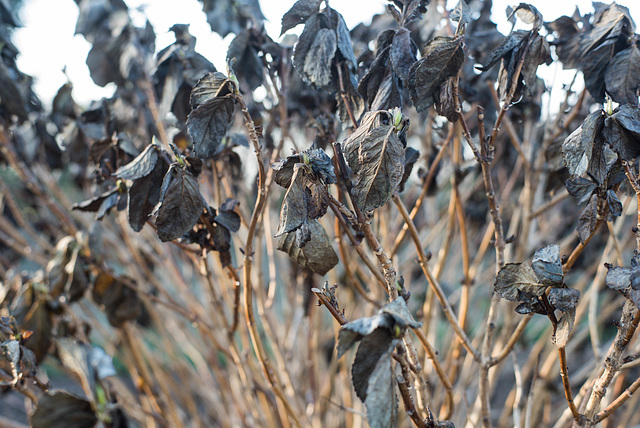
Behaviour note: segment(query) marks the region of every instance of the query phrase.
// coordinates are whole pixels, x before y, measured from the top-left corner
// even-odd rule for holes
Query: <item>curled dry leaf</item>
[[[540,284],[533,268],[529,265],[525,263],[507,263],[501,268],[496,277],[494,285],[494,291],[502,297],[511,301],[518,301],[523,300],[519,293],[520,292],[528,296],[540,297],[544,292],[546,287]]]
[[[550,291],[548,298],[549,298],[549,302],[554,308],[563,312],[570,310],[575,308],[579,300],[580,296],[580,291],[576,289],[572,288],[565,288],[553,287]]]
[[[573,308],[565,311],[562,316],[558,322],[553,340],[554,344],[559,348],[563,348],[566,346],[570,334],[573,329],[575,321],[575,308]]]
[[[158,158],[159,147],[155,144],[150,144],[135,158],[127,164],[119,168],[114,174],[118,178],[129,180],[135,180],[149,175],[155,168]]]
[[[292,260],[318,274],[324,275],[330,270],[338,264],[338,258],[327,233],[321,224],[316,220],[309,220],[299,230],[304,230],[308,235],[304,238],[298,239],[297,232],[291,232],[281,237],[278,243],[277,249],[287,253]]]
[[[545,285],[562,285],[564,277],[560,257],[560,247],[556,243],[536,250],[532,262],[532,267],[539,282]]]
[[[353,195],[356,203],[361,211],[368,212],[382,206],[393,196],[403,176],[405,155],[404,146],[399,137],[399,133],[408,126],[408,120],[403,114],[398,126],[394,126],[394,114],[390,111],[367,112],[363,118],[361,126],[342,143],[343,149],[347,162],[353,173]]]

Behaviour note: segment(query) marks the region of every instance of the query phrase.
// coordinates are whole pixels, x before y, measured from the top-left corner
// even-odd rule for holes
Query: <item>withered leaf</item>
[[[570,69],[577,68],[580,63],[581,53],[580,48],[580,29],[576,21],[572,18],[568,16],[561,16],[554,21],[549,23],[545,23],[545,26],[550,33],[553,32],[557,34],[551,43],[555,48],[555,52],[562,64],[564,69]]]
[[[593,191],[597,188],[597,184],[591,180],[583,177],[576,177],[578,178],[573,178],[566,181],[565,186],[567,190],[570,195],[578,200],[578,204],[582,204],[588,201]]]
[[[152,172],[156,165],[158,158],[158,146],[154,144],[150,144],[135,158],[127,164],[119,168],[114,174],[118,178],[130,180],[135,180],[146,176]]]
[[[638,91],[640,88],[640,50],[634,43],[632,46],[617,53],[610,61],[604,76],[606,90],[614,101],[620,104],[632,104],[637,105],[638,101]]]
[[[307,179],[304,176],[304,167],[298,163],[294,169],[290,185],[285,195],[281,208],[279,225],[276,231],[275,237],[294,231],[307,221],[308,217],[307,207],[308,203],[306,190],[306,183]]]
[[[631,288],[635,290],[640,289],[640,266],[633,266],[633,262],[631,268],[606,265],[608,269],[605,279],[605,283],[608,288],[619,291],[624,291],[627,289]]]
[[[122,280],[106,272],[100,272],[95,280],[92,292],[92,297],[96,304],[103,306],[109,322],[113,327],[121,327],[125,322],[136,320],[144,324],[144,318],[146,315],[146,309],[137,292],[124,284]]]
[[[134,231],[139,232],[143,228],[154,208],[160,200],[160,196],[163,180],[169,168],[163,160],[162,162],[157,162],[152,172],[145,176],[135,180],[129,189],[128,216],[129,223]]]
[[[459,0],[455,7],[451,12],[448,18],[455,22],[458,22],[458,28],[457,33],[459,34],[462,27],[467,24],[471,23],[471,13],[469,5],[466,0]]]
[[[619,217],[622,213],[622,204],[613,190],[609,189],[607,192],[607,203],[609,207],[609,213],[615,217]]]
[[[243,30],[250,22],[253,25],[263,25],[262,22],[265,19],[258,0],[235,0],[231,2],[212,0],[202,0],[203,9],[207,17],[207,21],[213,31],[217,33],[224,38],[230,33],[236,34]]]
[[[544,63],[550,65],[552,61],[549,44],[544,37],[537,35],[532,41],[526,55],[522,69],[522,77],[530,95],[533,93],[533,89],[536,85],[537,77],[536,73],[538,66]],[[540,24],[541,22],[541,15],[540,17]]]
[[[354,175],[353,195],[356,203],[362,212],[368,212],[383,205],[393,196],[402,178],[404,171],[404,146],[398,135],[398,128],[394,126],[394,120],[392,111],[378,111],[365,113],[361,125],[342,144],[346,159]],[[402,131],[408,124],[408,119],[403,115],[399,127]]]
[[[234,108],[234,100],[229,96],[216,97],[206,102],[198,107],[189,114],[187,121],[187,127],[193,141],[194,147],[194,154],[203,159],[208,159],[212,158],[219,153],[220,143],[232,124]]]
[[[236,84],[223,73],[219,72],[212,72],[205,75],[198,81],[192,90],[190,96],[190,100],[191,108],[195,110],[200,106],[208,101],[217,97],[222,97],[235,92],[237,89]]]
[[[395,390],[395,375],[391,357],[396,341],[388,329],[378,329],[361,340],[352,368],[352,380],[356,394],[364,402],[367,409],[367,420],[371,428],[381,428],[394,426],[396,422],[398,406]]]
[[[420,152],[412,147],[407,147],[405,151],[404,172],[401,180],[398,186],[398,192],[403,192],[405,184],[411,173],[415,164],[418,160],[420,156]]]
[[[331,68],[333,59],[337,49],[337,40],[336,33],[330,29],[323,28],[319,30],[306,55],[303,71],[309,82],[321,88],[328,88],[332,83],[332,79]]]
[[[595,230],[597,222],[597,199],[597,195],[593,194],[590,199],[589,202],[582,212],[579,218],[577,228],[578,236],[581,243],[585,243],[587,239],[588,239]]]
[[[365,106],[363,100],[357,90],[358,83],[356,77],[353,73],[347,71],[348,67],[346,63],[342,62],[336,65],[343,70],[344,82],[344,94],[340,91],[336,92],[335,98],[338,106],[338,112],[340,120],[343,124],[347,124],[351,123],[351,116],[349,113],[349,108],[357,121],[364,111]]]
[[[368,421],[371,427],[386,427],[394,425],[397,412],[397,404],[395,394],[395,378],[391,361],[391,353],[407,327],[418,328],[422,324],[414,321],[402,296],[380,308],[377,314],[371,317],[358,319],[342,326],[338,338],[338,358],[358,342],[360,342],[352,368],[352,380],[357,396],[366,404]]]
[[[331,241],[325,230],[317,220],[310,220],[304,224],[309,233],[309,240],[302,247],[298,245],[295,232],[289,233],[281,237],[278,243],[278,250],[285,252],[295,261],[299,264],[321,275],[325,275],[330,270],[338,264],[338,258],[331,244]],[[299,230],[303,229],[302,226]]]
[[[529,296],[541,296],[544,292],[546,287],[540,284],[532,267],[525,263],[507,263],[501,268],[496,277],[494,285],[494,290],[497,294],[506,299],[514,302],[522,300],[519,292]]]
[[[120,198],[124,196],[126,199],[126,194],[123,188],[124,186],[116,186],[111,189],[106,191],[103,193],[88,200],[72,205],[72,210],[78,210],[88,212],[96,212],[96,219],[101,220],[113,207],[117,206],[119,208]]]
[[[573,308],[565,311],[559,321],[555,332],[554,341],[555,345],[559,348],[564,348],[567,344],[569,335],[574,327],[575,319],[575,308]]]
[[[596,101],[600,103],[604,102],[605,96],[605,79],[607,67],[610,61],[616,53],[616,39],[607,39],[593,50],[584,55],[581,65],[581,70],[584,76],[586,88]]]
[[[588,169],[592,160],[592,156],[597,148],[601,147],[603,143],[602,131],[605,121],[602,109],[590,114],[578,128],[565,139],[562,145],[562,153],[565,164],[571,175],[575,177],[583,175]]]
[[[531,24],[535,27],[540,27],[543,22],[543,18],[541,13],[533,5],[525,3],[521,3],[515,8],[514,12],[519,19],[523,22],[527,24]]]
[[[456,105],[459,101],[454,98],[454,86],[456,83],[457,76],[450,76],[440,85],[440,89],[435,98],[435,105],[437,113],[447,118],[450,122],[455,123],[458,119],[458,114],[456,110]]]
[[[422,50],[422,58],[411,66],[409,77],[409,90],[411,98],[416,110],[421,111],[425,110],[433,104],[440,91],[440,86],[445,80],[448,77],[457,75],[464,62],[463,37],[458,37],[452,38],[439,36],[430,41]]]
[[[318,12],[322,0],[298,0],[283,16],[281,22],[281,30],[280,37],[289,30],[306,21],[311,16]]]
[[[82,428],[93,427],[98,421],[90,402],[63,391],[47,391],[40,399],[34,412],[31,416],[30,421],[31,427],[36,428]]]
[[[532,262],[532,267],[539,282],[545,285],[562,285],[564,277],[560,257],[560,247],[556,244],[552,244],[537,250],[534,255]]]
[[[630,104],[624,104],[615,109],[612,115],[605,119],[603,133],[605,141],[611,148],[616,153],[624,160],[631,161],[640,156],[640,110],[637,106]]]
[[[229,199],[220,206],[219,212],[214,218],[215,223],[220,225],[227,229],[231,232],[236,232],[240,227],[241,221],[240,216],[233,210],[238,203],[238,201],[234,199]]]
[[[571,309],[575,308],[579,300],[580,296],[580,291],[576,289],[572,288],[564,288],[554,287],[550,289],[549,298],[549,303],[556,309],[564,312]]]
[[[174,164],[165,175],[161,191],[160,199],[161,203],[156,220],[157,233],[160,239],[164,242],[173,240],[181,237],[193,227],[202,213],[204,206],[197,180],[186,168],[182,168]]]
[[[235,59],[235,63],[232,64],[238,78],[246,81],[250,89],[254,90],[262,84],[264,79],[263,64],[258,54],[260,46],[259,38],[269,38],[266,34],[258,32],[256,29],[251,28],[240,31],[229,46],[227,53],[227,62],[230,63]]]
[[[308,202],[307,207],[307,213],[308,219],[316,219],[321,217],[325,215],[327,211],[329,202],[329,195],[327,190],[325,186],[321,185],[313,185],[311,190],[308,188],[306,189]]]
[[[15,318],[22,329],[31,331],[32,335],[24,345],[35,353],[36,361],[40,362],[48,353],[51,342],[53,325],[53,316],[47,304],[47,294],[31,284],[23,292],[19,297],[16,309],[14,311]]]
[[[411,66],[415,63],[416,57],[417,49],[411,38],[411,34],[409,30],[403,27],[399,29],[395,32],[389,53],[390,62],[395,72],[405,84],[408,82]]]

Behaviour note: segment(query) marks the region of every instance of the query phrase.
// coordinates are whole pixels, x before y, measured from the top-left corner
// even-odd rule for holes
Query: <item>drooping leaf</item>
[[[231,232],[236,232],[240,228],[241,222],[240,216],[234,211],[235,206],[240,202],[234,199],[229,199],[220,206],[218,214],[214,218],[215,223],[219,224],[227,229]]]
[[[260,4],[258,0],[235,0],[232,2],[213,0],[202,0],[203,8],[212,31],[217,32],[223,39],[230,33],[238,34],[250,24],[260,26],[265,18],[260,8]]]
[[[579,127],[564,140],[562,147],[562,153],[565,164],[571,175],[575,177],[579,177],[585,173],[589,167],[596,147],[600,147],[603,143],[602,131],[605,121],[602,109],[590,114]]]
[[[584,55],[581,66],[585,81],[585,86],[589,92],[597,102],[603,102],[605,98],[605,76],[608,65],[616,52],[616,39],[608,39],[593,50]]]
[[[160,200],[160,196],[163,180],[169,168],[166,163],[162,162],[157,162],[152,172],[141,178],[135,180],[129,189],[128,214],[129,224],[134,231],[139,232],[145,225],[154,208]]]
[[[252,28],[244,30],[238,34],[231,43],[227,52],[227,62],[230,63],[235,60],[233,64],[233,68],[238,78],[246,82],[251,90],[253,90],[262,85],[264,80],[263,65],[262,61],[259,56],[259,52],[262,48],[261,44],[261,40],[266,39],[271,40],[262,29],[259,30]]]
[[[296,230],[306,222],[308,218],[308,213],[307,209],[308,203],[306,191],[306,180],[304,176],[304,170],[301,165],[297,165],[294,170],[290,185],[285,195],[281,208],[279,225],[276,231],[275,237],[283,235]]]
[[[513,55],[515,50],[522,46],[522,44],[529,33],[530,32],[519,30],[510,34],[504,40],[493,52],[489,61],[486,65],[478,67],[477,68],[482,71],[487,71],[504,59],[507,63]]]
[[[512,301],[521,301],[522,299],[519,292],[529,296],[541,296],[544,292],[546,287],[540,284],[532,267],[525,263],[507,263],[501,268],[496,277],[494,285],[494,290],[497,294],[506,299]]]
[[[532,262],[532,267],[539,282],[545,285],[559,285],[563,283],[564,276],[562,270],[562,266],[560,258],[560,247],[556,244],[552,244],[537,250],[534,255]]]
[[[554,341],[555,345],[559,348],[564,348],[567,344],[569,335],[573,329],[575,321],[575,309],[573,308],[565,311],[559,321],[555,332]]]
[[[567,288],[553,287],[550,291],[548,298],[549,298],[549,303],[556,309],[564,312],[571,309],[575,308],[579,300],[580,296],[580,291],[576,289],[572,288]]]
[[[175,164],[170,167],[163,181],[160,198],[161,203],[156,220],[157,233],[160,239],[164,242],[173,240],[181,237],[194,226],[203,211],[204,206],[197,180],[188,169],[179,167]]]
[[[359,128],[342,143],[346,159],[354,175],[353,194],[356,203],[362,212],[368,212],[383,205],[393,196],[402,178],[404,170],[404,146],[398,136],[398,129],[403,130],[409,120],[403,116],[401,124],[396,128],[393,123],[393,114],[389,111],[366,112]]]
[[[582,204],[588,201],[593,191],[597,188],[597,184],[591,180],[583,177],[576,177],[578,178],[573,178],[566,181],[565,186],[567,190],[570,195],[578,200],[578,204]]]
[[[281,251],[286,252],[294,261],[320,275],[324,275],[330,270],[338,264],[338,258],[332,246],[331,241],[325,230],[317,220],[310,220],[294,232],[289,233],[281,237],[277,247]],[[303,229],[307,230],[309,235],[308,240],[303,246],[298,245],[297,232]]]
[[[127,164],[119,168],[114,174],[118,178],[130,180],[135,180],[146,176],[152,172],[158,160],[158,146],[154,144],[150,144],[135,158]]]
[[[416,150],[411,147],[407,147],[405,151],[404,172],[400,182],[398,186],[398,192],[403,192],[405,184],[411,173],[415,164],[418,160],[420,156],[420,151]]]
[[[395,376],[391,356],[394,347],[395,341],[390,331],[386,329],[378,329],[361,340],[352,368],[352,380],[356,394],[364,402],[367,409],[367,420],[371,428],[382,428],[394,426],[396,422],[398,406],[395,390]]]
[[[550,33],[554,32],[555,39],[550,43],[555,47],[555,52],[562,64],[564,69],[576,69],[580,64],[581,57],[580,44],[580,28],[575,20],[568,16],[561,16],[554,21],[549,23],[545,23],[545,26]]]
[[[397,405],[395,395],[395,378],[391,364],[391,353],[407,327],[418,328],[422,325],[412,318],[404,298],[400,296],[380,309],[377,314],[371,317],[358,319],[342,326],[338,338],[338,359],[354,345],[360,341],[352,369],[352,380],[357,396],[366,404],[368,421],[371,427],[383,427],[394,426],[397,410]]]
[[[448,77],[457,75],[464,61],[463,38],[459,37],[454,38],[448,37],[437,37],[432,40],[423,48],[422,55],[423,57],[412,65],[409,74],[409,90],[412,101],[416,109],[419,111],[425,110],[433,104],[440,91],[440,86]]]
[[[458,114],[456,110],[457,109],[456,105],[460,102],[454,98],[455,96],[454,85],[456,85],[457,76],[449,76],[440,86],[440,90],[436,95],[435,102],[435,106],[437,113],[447,118],[450,122],[455,123],[458,119]]]
[[[609,207],[609,213],[615,217],[619,217],[622,213],[622,204],[613,190],[609,189],[607,192],[607,203]]]
[[[624,160],[631,161],[640,156],[640,110],[637,106],[630,104],[624,104],[615,109],[612,115],[606,118],[604,122],[603,134],[606,142],[611,148],[616,153]]]
[[[394,34],[389,53],[389,58],[394,71],[406,85],[408,82],[411,66],[416,62],[416,57],[417,49],[411,38],[411,34],[409,30],[405,28],[400,28]]]
[[[583,210],[579,218],[578,223],[577,230],[579,239],[581,243],[585,243],[587,239],[591,236],[595,229],[597,222],[597,199],[598,201],[597,195],[593,194],[591,197],[588,204]]]
[[[550,65],[552,61],[549,44],[544,37],[537,35],[532,41],[525,57],[522,69],[522,77],[530,95],[533,94],[533,90],[536,86],[537,78],[536,72],[539,65],[544,64]],[[542,22],[540,15],[540,23]]]
[[[229,96],[214,98],[204,103],[190,113],[187,120],[187,126],[194,143],[194,154],[203,159],[208,159],[212,158],[219,153],[220,143],[232,124],[234,108],[234,100]]]
[[[638,91],[640,88],[640,50],[634,43],[632,46],[617,53],[610,62],[604,75],[606,90],[614,101],[620,104],[632,104],[637,105],[638,101]]]
[[[306,21],[311,16],[318,12],[322,0],[298,0],[283,16],[281,22],[281,31],[280,36],[281,36],[290,29]]]
[[[63,391],[47,391],[39,400],[36,408],[30,419],[30,425],[34,428],[87,428],[95,426],[98,420],[93,410],[90,402]]]
[[[321,88],[328,88],[332,83],[332,75],[331,68],[333,59],[337,49],[337,37],[335,31],[324,28],[319,30],[307,52],[303,68],[304,75],[306,76],[310,83]]]

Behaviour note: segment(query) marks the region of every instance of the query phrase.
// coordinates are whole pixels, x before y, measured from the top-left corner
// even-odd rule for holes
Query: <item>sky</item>
[[[96,86],[91,79],[85,61],[91,46],[81,35],[73,35],[79,10],[73,0],[25,0],[20,16],[23,27],[14,31],[14,42],[21,53],[17,61],[21,71],[34,77],[34,90],[45,105],[49,105],[60,86],[70,80],[74,86],[73,96],[80,105],[88,105],[89,101],[111,96],[115,88],[112,84],[104,88]],[[173,34],[167,30],[175,23],[190,23],[190,32],[197,37],[196,50],[210,60],[220,70],[225,70],[225,59],[227,47],[234,35],[229,35],[224,40],[211,30],[202,11],[202,5],[196,0],[124,0],[130,9],[134,24],[142,27],[148,17],[156,32],[156,49],[160,50],[175,41]],[[331,2],[331,6],[343,15],[348,27],[352,28],[362,21],[369,22],[374,14],[383,12],[387,1],[381,0],[350,0],[339,2]],[[551,21],[562,15],[571,15],[577,5],[583,14],[592,11],[591,1],[582,0],[574,1],[539,0],[530,2],[539,9],[546,21]],[[280,31],[280,19],[296,0],[261,0],[262,10],[267,19],[265,27],[270,36],[277,41]],[[570,80],[574,73],[552,64],[549,68],[540,70],[539,75],[547,81],[547,87],[555,79],[562,81]],[[628,7],[635,22],[640,24],[640,0],[623,0],[616,3]],[[494,0],[494,15],[499,18],[508,5],[516,6],[517,1]],[[499,19],[498,29],[505,34],[511,29],[506,19]],[[452,8],[457,1],[448,0]]]

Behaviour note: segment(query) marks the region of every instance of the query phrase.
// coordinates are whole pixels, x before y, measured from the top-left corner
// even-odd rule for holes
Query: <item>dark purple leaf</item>
[[[276,231],[275,237],[283,235],[296,230],[308,220],[308,198],[305,190],[307,183],[304,172],[304,166],[297,164],[294,168],[291,183],[285,195],[281,208],[279,225]]]
[[[261,26],[264,16],[260,8],[259,0],[238,0],[230,1],[208,0],[201,0],[207,19],[212,31],[217,32],[223,39],[230,33],[238,34],[250,24],[254,26]]]
[[[595,230],[597,222],[597,199],[598,201],[597,195],[593,194],[591,197],[589,202],[582,212],[579,218],[578,223],[577,230],[579,239],[581,243],[585,243],[588,238],[592,235]]]
[[[203,211],[204,206],[197,180],[191,172],[174,164],[170,168],[163,181],[160,198],[161,202],[156,220],[156,230],[160,239],[164,242],[179,238],[193,228]]]
[[[144,321],[147,316],[146,309],[137,292],[133,289],[124,284],[122,280],[105,272],[100,272],[95,280],[92,292],[92,297],[95,303],[103,308],[109,322],[113,327],[120,327],[126,322],[136,320],[144,325]]]
[[[234,108],[234,100],[228,96],[214,98],[204,103],[190,113],[187,122],[187,126],[194,143],[194,154],[203,159],[209,159],[219,154],[220,144],[223,138],[229,129],[232,123]]]
[[[122,195],[121,188],[117,186],[93,198],[73,205],[71,209],[89,212],[96,212],[96,219],[100,220],[114,207],[118,204],[118,200]]]
[[[416,61],[416,57],[417,49],[412,40],[410,31],[405,28],[400,28],[395,32],[389,53],[390,61],[394,71],[402,80],[407,85],[411,67]]]
[[[447,118],[450,122],[455,123],[458,119],[457,105],[459,105],[459,100],[454,99],[455,95],[454,86],[457,80],[457,76],[450,76],[440,85],[440,89],[435,98],[435,105],[437,113]]]
[[[332,82],[332,75],[331,68],[333,59],[337,49],[337,39],[336,34],[333,30],[324,28],[319,30],[314,39],[307,52],[303,68],[303,72],[309,82],[321,88],[327,88],[331,86]]]
[[[157,163],[151,173],[141,178],[135,180],[129,189],[128,221],[134,231],[139,232],[143,228],[154,208],[160,200],[161,189],[164,177],[168,170],[167,164],[163,161]]]
[[[614,101],[620,104],[632,104],[637,105],[638,101],[638,91],[640,87],[640,49],[634,44],[628,48],[617,53],[610,62],[605,73],[605,84],[606,90]]]
[[[413,169],[414,165],[418,160],[421,152],[410,147],[407,147],[405,151],[404,172],[401,180],[398,186],[398,192],[403,192],[405,184],[411,173]]]

